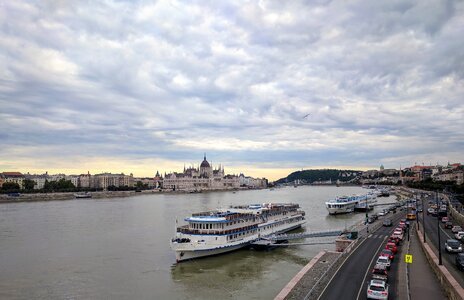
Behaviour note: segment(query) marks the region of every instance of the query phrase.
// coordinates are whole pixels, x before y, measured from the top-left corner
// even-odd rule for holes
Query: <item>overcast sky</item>
[[[210,162],[226,165],[226,173],[244,172],[250,175],[277,179],[294,170],[319,167],[378,168],[382,163],[388,168],[418,164],[462,162],[464,154],[464,2],[442,0],[386,1],[106,1],[2,1],[0,7],[0,171],[90,173],[106,171],[132,173],[138,176],[151,176],[157,171],[180,171],[184,165],[199,164],[205,151]]]

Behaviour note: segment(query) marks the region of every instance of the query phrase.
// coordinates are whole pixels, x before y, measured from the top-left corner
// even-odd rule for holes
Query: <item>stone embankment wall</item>
[[[33,194],[21,194],[16,197],[5,195],[0,195],[0,203],[22,202],[45,201],[50,201],[67,200],[74,199],[74,193],[37,193]],[[104,198],[123,197],[132,196],[138,194],[145,194],[143,193],[137,193],[134,191],[103,191],[101,192],[92,192],[92,198]],[[153,191],[145,191],[151,193]]]
[[[464,225],[464,216],[460,213],[453,207],[450,204],[449,209],[450,207],[450,213],[452,217],[454,222],[459,224],[459,225],[463,227]]]

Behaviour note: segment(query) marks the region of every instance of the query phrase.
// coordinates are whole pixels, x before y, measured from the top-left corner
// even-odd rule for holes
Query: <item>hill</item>
[[[290,174],[286,177],[280,179],[276,181],[276,184],[281,184],[295,182],[293,181],[298,180],[303,183],[309,183],[331,181],[335,183],[338,180],[344,182],[350,181],[358,176],[362,173],[361,171],[351,170],[325,169],[315,169],[313,170],[307,170],[297,171]]]

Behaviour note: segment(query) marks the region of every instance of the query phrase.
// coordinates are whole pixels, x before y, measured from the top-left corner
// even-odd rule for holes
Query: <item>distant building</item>
[[[133,176],[132,174],[128,175],[124,175],[123,173],[119,174],[103,173],[99,174],[94,175],[94,187],[99,188],[106,190],[111,186],[118,187],[132,187],[133,185]]]
[[[215,170],[206,159],[206,154],[198,169],[194,167],[184,168],[183,173],[172,172],[174,173],[165,174],[162,184],[163,189],[177,191],[192,191],[213,190],[232,189],[239,188],[240,184],[238,176],[232,175],[225,175],[223,166],[220,166]]]
[[[67,180],[71,181],[72,184],[76,187],[80,186],[79,185],[79,177],[81,176],[77,175],[67,175],[66,177],[65,175],[65,180]]]
[[[433,179],[436,181],[451,181],[459,185],[464,183],[464,171],[462,170],[454,170],[452,169],[439,174],[434,175]]]
[[[94,181],[88,170],[88,173],[86,174],[80,174],[78,178],[78,183],[77,187],[84,188],[94,188],[95,186]]]
[[[2,173],[3,179],[3,183],[11,182],[16,183],[20,186],[21,189],[24,189],[24,184],[25,176],[20,172],[4,172]]]
[[[240,187],[257,188],[266,188],[268,184],[268,183],[267,179],[263,178],[254,178],[249,176],[245,176],[245,175],[241,173],[239,176],[239,181]],[[299,184],[299,182],[294,183],[297,184]]]
[[[26,179],[32,180],[34,183],[34,189],[36,190],[43,189],[46,181],[48,180],[48,175],[46,172],[45,174],[37,175],[38,174],[31,175],[29,174],[25,175]]]
[[[133,186],[136,187],[138,182],[140,182],[142,185],[147,187],[151,189],[155,188],[156,183],[154,178],[146,177],[136,177],[138,178],[133,178]]]
[[[157,170],[155,177],[153,178],[155,183],[155,188],[162,188],[163,178],[159,173]]]

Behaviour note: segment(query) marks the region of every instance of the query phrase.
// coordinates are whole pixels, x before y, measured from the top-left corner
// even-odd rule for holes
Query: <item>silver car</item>
[[[388,285],[385,281],[381,280],[374,279],[369,282],[367,290],[367,299],[380,299],[384,300],[388,299]]]

